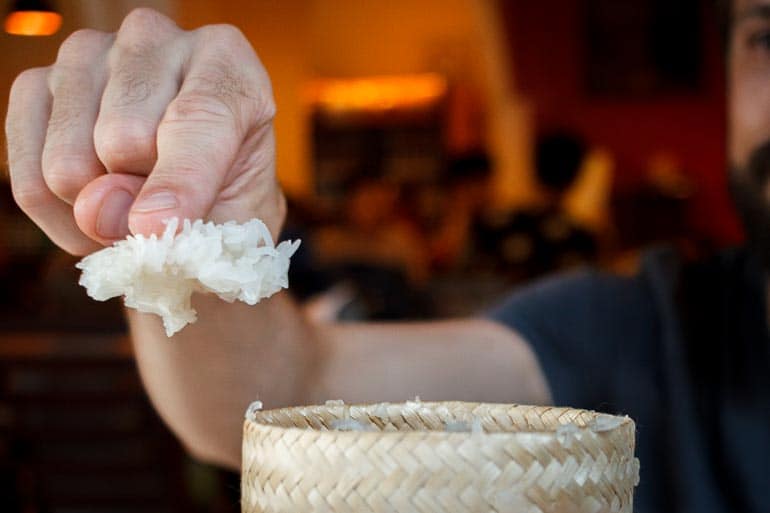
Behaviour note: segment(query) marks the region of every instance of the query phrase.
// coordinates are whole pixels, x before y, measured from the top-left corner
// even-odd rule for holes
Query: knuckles
[[[110,68],[114,71],[126,67],[130,69],[149,69],[156,72],[159,64],[158,57],[161,47],[165,46],[181,33],[173,21],[162,14],[149,8],[137,8],[130,12],[124,19],[115,36],[115,40],[108,54],[108,61]]]
[[[214,93],[236,95],[246,100],[246,107],[254,107],[254,113],[258,121],[269,121],[275,116],[275,107],[270,80],[267,72],[246,37],[237,27],[227,24],[203,26],[195,31],[200,41],[199,46],[209,54],[210,71],[196,79],[215,86]],[[223,58],[217,56],[228,56]]]
[[[201,40],[203,46],[229,49],[231,51],[252,51],[250,44],[240,29],[233,25],[229,24],[213,24],[200,27],[195,31]]]
[[[21,183],[14,181],[11,186],[13,199],[22,210],[29,215],[32,212],[38,207],[47,203],[50,199],[50,193],[46,190],[44,185],[36,182],[28,181]]]
[[[110,34],[101,31],[90,29],[79,29],[67,37],[60,46],[57,54],[56,65],[70,67],[81,67],[89,64],[89,56],[93,55],[95,49],[103,47],[107,39],[111,37]]]
[[[119,120],[100,121],[97,125],[94,132],[94,142],[96,154],[107,169],[113,172],[149,172],[149,169],[142,169],[151,166],[155,158],[156,148],[155,128],[151,122],[129,117],[123,117]]]
[[[150,8],[140,7],[131,11],[124,19],[118,31],[117,36],[117,41],[125,41],[129,43],[146,41],[148,39],[163,37],[172,32],[178,30],[177,26],[171,19],[157,11]]]
[[[169,104],[159,126],[159,130],[183,129],[191,124],[225,126],[234,131],[233,135],[239,138],[252,127],[261,125],[271,122],[275,114],[276,108],[271,95],[258,92],[253,95],[238,94],[226,89],[206,87],[192,90],[182,93]]]
[[[37,67],[28,69],[20,73],[13,82],[10,91],[10,97],[14,99],[18,98],[27,91],[38,89],[34,86],[41,82],[47,82],[51,67]]]
[[[161,127],[166,127],[176,125],[180,123],[227,123],[235,121],[233,106],[228,103],[224,97],[206,92],[187,92],[179,95],[168,105],[161,123]]]
[[[46,183],[51,192],[69,202],[73,201],[87,181],[89,175],[83,176],[88,168],[89,164],[81,159],[73,158],[64,159],[60,158],[50,162],[43,163],[43,175]]]

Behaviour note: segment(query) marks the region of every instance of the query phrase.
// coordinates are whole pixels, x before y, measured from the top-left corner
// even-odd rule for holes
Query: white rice
[[[158,314],[162,319],[166,333],[169,337],[197,319],[196,311],[192,308],[190,298],[194,291],[213,293],[229,303],[237,300],[252,305],[288,286],[288,271],[291,258],[301,241],[283,241],[276,247],[268,230],[262,221],[255,218],[241,225],[233,221],[218,225],[210,222],[184,220],[181,232],[177,234],[178,218],[166,220],[166,227],[162,237],[136,235],[117,242],[112,246],[87,256],[75,266],[83,271],[79,282],[93,299],[101,301],[124,295],[125,305],[142,312]]]
[[[587,426],[595,432],[602,432],[614,430],[624,422],[627,416],[623,417],[604,414],[600,414]]]
[[[454,421],[445,423],[445,432],[455,433],[470,432],[472,427],[467,422],[463,421]]]
[[[248,420],[254,421],[256,413],[263,409],[263,403],[258,400],[251,403],[247,409],[244,417]]]
[[[339,431],[367,431],[374,432],[379,431],[376,427],[369,423],[363,423],[351,418],[345,418],[341,419],[334,419],[330,424],[331,429]]]

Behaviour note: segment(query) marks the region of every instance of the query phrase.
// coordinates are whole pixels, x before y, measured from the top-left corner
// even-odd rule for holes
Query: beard
[[[752,151],[745,167],[731,166],[728,176],[729,190],[746,235],[746,243],[749,251],[756,255],[766,272],[770,271],[770,140]]]

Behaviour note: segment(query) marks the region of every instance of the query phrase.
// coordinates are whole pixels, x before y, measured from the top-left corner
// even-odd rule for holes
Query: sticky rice
[[[252,305],[288,286],[288,271],[291,257],[298,248],[300,241],[285,241],[275,246],[269,231],[262,221],[255,218],[241,225],[233,221],[222,224],[210,222],[183,220],[181,233],[176,234],[179,223],[177,217],[166,221],[166,227],[161,237],[136,235],[117,242],[112,246],[87,256],[75,266],[83,271],[79,281],[93,299],[101,301],[124,295],[125,305],[139,311],[159,315],[169,337],[197,319],[196,311],[191,307],[191,296],[193,292],[213,293],[229,303],[237,300]]]

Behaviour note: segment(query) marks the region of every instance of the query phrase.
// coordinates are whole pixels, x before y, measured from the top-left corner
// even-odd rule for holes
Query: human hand
[[[22,210],[60,247],[76,256],[86,254],[130,234],[162,233],[164,219],[171,217],[241,222],[259,216],[276,237],[285,216],[285,200],[275,177],[274,102],[268,75],[245,37],[231,25],[212,25],[185,32],[160,13],[142,7],[127,16],[116,34],[83,29],[70,35],[61,46],[53,66],[29,69],[18,76],[12,87],[6,122],[10,175],[14,198]]]

